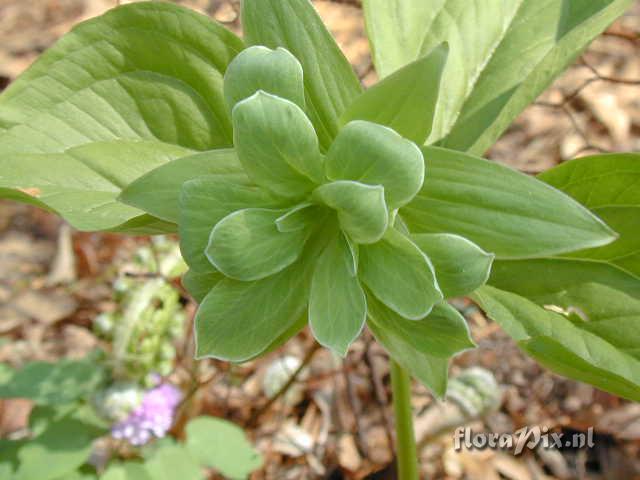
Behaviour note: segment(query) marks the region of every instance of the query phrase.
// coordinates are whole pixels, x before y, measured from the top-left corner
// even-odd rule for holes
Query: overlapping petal
[[[425,163],[421,149],[386,126],[359,120],[348,123],[338,134],[324,158],[313,125],[304,110],[303,79],[296,60],[287,51],[253,47],[239,55],[230,65],[225,78],[225,97],[233,116],[235,152],[251,184],[222,187],[211,181],[203,183],[187,182],[183,193],[185,209],[202,205],[201,211],[185,213],[186,235],[195,232],[195,241],[183,240],[184,245],[201,246],[212,271],[200,273],[212,287],[197,316],[198,354],[237,361],[249,359],[287,338],[304,325],[299,321],[303,311],[318,342],[343,356],[361,331],[369,314],[367,296],[383,307],[400,322],[423,320],[444,298],[428,254],[433,253],[444,270],[442,276],[447,294],[460,292],[454,288],[460,281],[465,291],[483,282],[492,257],[462,238],[419,236],[414,243],[397,210],[411,201],[424,185]],[[453,241],[473,264],[473,279],[449,269],[452,259],[443,253],[443,242]],[[210,199],[223,205],[189,201],[193,197],[206,196],[206,187],[211,187]],[[208,243],[202,246],[204,234]]]

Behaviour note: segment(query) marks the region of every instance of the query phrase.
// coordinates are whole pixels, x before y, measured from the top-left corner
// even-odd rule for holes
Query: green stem
[[[411,378],[409,374],[406,370],[393,360],[391,360],[391,378],[396,431],[396,451],[398,474],[398,480],[419,480],[417,451],[413,426],[411,399]]]

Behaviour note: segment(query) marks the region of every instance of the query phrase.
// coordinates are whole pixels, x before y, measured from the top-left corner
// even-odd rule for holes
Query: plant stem
[[[396,435],[396,451],[398,475],[399,480],[419,480],[417,451],[413,426],[411,399],[411,378],[408,372],[391,358],[391,378],[393,397],[392,399],[394,408]]]

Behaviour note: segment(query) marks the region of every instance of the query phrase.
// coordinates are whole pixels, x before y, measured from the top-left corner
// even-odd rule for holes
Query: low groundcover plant
[[[596,36],[631,4],[631,0],[553,1],[542,11],[535,0],[483,2],[483,8],[469,9],[465,0],[364,0],[363,7],[379,82],[365,91],[308,0],[243,0],[242,9],[244,40],[204,16],[171,4],[146,2],[122,6],[77,26],[48,51],[0,96],[0,194],[57,212],[78,229],[143,234],[179,232],[182,254],[190,269],[182,281],[200,305],[195,322],[198,355],[242,363],[273,350],[308,324],[317,342],[343,356],[366,325],[390,355],[397,429],[400,479],[418,478],[409,399],[410,374],[443,398],[450,357],[474,346],[465,320],[446,300],[468,294],[529,354],[554,371],[633,400],[640,400],[640,243],[634,231],[640,211],[640,163],[634,154],[605,155],[572,160],[534,178],[479,157],[514,119]]]

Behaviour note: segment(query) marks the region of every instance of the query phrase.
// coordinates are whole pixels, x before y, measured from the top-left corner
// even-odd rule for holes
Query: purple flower
[[[117,439],[126,439],[133,445],[139,446],[145,444],[154,437],[164,437],[172,425],[176,409],[182,398],[181,390],[170,384],[162,384],[145,393],[141,403],[125,420],[116,424],[112,428],[112,436]]]

